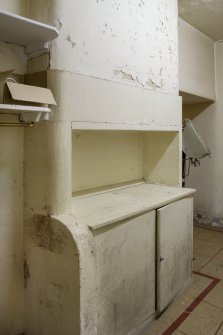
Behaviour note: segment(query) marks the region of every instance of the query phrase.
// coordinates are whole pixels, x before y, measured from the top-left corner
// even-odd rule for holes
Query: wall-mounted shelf
[[[115,123],[109,122],[111,123],[105,122],[81,122],[75,121],[77,122],[72,122],[72,129],[77,130],[115,130],[120,131],[118,130],[129,131],[179,131],[179,127],[176,123],[176,125],[162,125],[155,123],[157,122],[145,123],[134,123]]]
[[[55,27],[38,22],[30,19],[7,12],[0,10],[0,41],[11,43],[22,46],[27,47],[35,45],[43,45],[48,42],[58,37],[58,31]]]
[[[21,119],[25,122],[38,122],[40,119],[42,113],[44,121],[49,119],[49,113],[51,112],[50,108],[47,107],[31,106],[17,105],[5,104],[0,104],[0,114],[11,114],[18,115],[20,119]]]
[[[5,82],[7,74],[13,72],[9,70],[5,72],[0,73],[0,84],[3,78],[3,84],[1,88],[0,93],[2,93],[1,100],[4,101],[4,88],[7,89],[11,96],[6,98],[6,102],[9,103],[0,104],[0,114],[11,114],[18,115],[18,122],[39,122],[41,118],[43,121],[49,120],[49,114],[51,111],[47,104],[56,105],[56,102],[50,90],[46,88],[39,87],[17,83],[11,82]],[[21,104],[16,104],[16,101],[20,101]]]

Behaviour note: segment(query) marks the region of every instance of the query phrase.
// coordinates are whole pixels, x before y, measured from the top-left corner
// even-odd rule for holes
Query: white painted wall
[[[188,93],[215,100],[215,76],[214,53],[214,41],[210,38],[199,31],[186,22],[179,18],[179,90]]]
[[[29,0],[9,0],[11,1],[5,0],[0,0],[0,6],[1,10],[9,11],[10,12],[14,13],[18,15],[27,16],[28,14],[28,4]]]
[[[181,175],[181,168],[179,164],[181,153],[180,141],[178,132],[149,132],[91,131],[78,131],[73,131],[72,138],[72,192],[88,190],[100,187],[105,187],[126,182],[132,182],[145,179],[149,183],[178,186]]]
[[[18,74],[23,74],[26,72],[27,64],[27,58],[24,52],[24,48],[10,44],[7,44],[3,42],[0,42],[0,71],[3,71],[11,69],[15,69],[15,73]]]
[[[23,128],[9,128],[1,127],[0,130],[0,217],[0,333],[5,335],[12,334],[12,335],[21,333],[24,329],[24,310],[23,267],[23,170]],[[23,74],[26,70],[26,59],[23,48],[3,43],[0,43],[0,71],[3,71],[14,68],[16,74]],[[25,7],[28,1],[10,1],[0,0],[0,8],[4,10],[9,10],[17,14],[21,14],[25,15],[27,7]],[[2,117],[0,117],[0,121],[3,121]]]
[[[114,0],[110,1],[86,0],[81,1],[59,0],[52,2],[30,0],[30,15],[34,18],[54,24],[59,28],[59,38],[53,42],[52,48],[51,65],[52,69],[68,71],[95,77],[168,93],[177,94],[178,86],[178,69],[177,14],[177,4],[176,0],[136,1],[118,1]]]
[[[181,186],[181,134],[177,132],[148,132],[144,137],[144,179],[149,183],[174,186]]]
[[[216,87],[217,99],[216,103],[208,107],[202,106],[203,111],[199,112],[199,105],[196,109],[195,105],[191,111],[189,107],[184,111],[188,113],[188,108],[192,117],[195,116],[193,120],[196,128],[200,133],[211,149],[212,153],[211,159],[205,158],[201,160],[201,167],[195,168],[191,168],[190,176],[187,180],[187,187],[193,187],[197,189],[197,192],[195,196],[195,212],[202,213],[206,215],[214,217],[219,216],[223,217],[223,208],[222,204],[223,194],[223,160],[222,151],[223,135],[222,131],[223,117],[223,98],[222,94],[223,88],[223,65],[222,61],[223,57],[223,43],[216,43]]]
[[[73,133],[72,140],[73,138],[72,148],[73,192],[88,189],[115,184],[131,181],[143,178],[143,138],[140,133],[132,132],[79,132],[77,131]]]

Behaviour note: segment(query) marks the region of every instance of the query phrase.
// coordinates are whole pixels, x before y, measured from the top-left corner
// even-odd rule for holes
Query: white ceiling
[[[223,0],[178,0],[179,14],[180,17],[207,35],[215,40],[223,39]]]

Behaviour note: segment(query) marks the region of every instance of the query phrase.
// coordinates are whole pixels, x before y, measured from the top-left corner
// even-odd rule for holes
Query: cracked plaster
[[[175,0],[159,0],[155,5],[154,1],[132,0],[120,1],[114,0],[92,1],[90,7],[87,0],[70,2],[66,0],[52,3],[47,0],[46,13],[38,11],[34,1],[30,5],[30,10],[34,17],[42,21],[49,21],[57,26],[60,31],[59,38],[52,43],[51,62],[51,69],[67,71],[113,81],[166,93],[178,94],[178,64],[177,25],[177,4]]]

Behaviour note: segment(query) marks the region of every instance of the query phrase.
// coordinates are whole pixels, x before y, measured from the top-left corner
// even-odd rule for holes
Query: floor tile
[[[223,335],[223,281],[220,281],[216,286],[193,311],[190,315],[178,328],[172,335]],[[218,278],[223,279],[223,233],[204,229],[199,227],[194,227],[194,257],[193,266],[194,270]],[[198,274],[193,274],[193,282],[190,287],[171,304],[159,319],[153,321],[145,335],[162,335],[165,330],[178,318],[200,293],[204,291],[212,281],[211,279],[201,276]]]
[[[204,273],[212,276],[223,280],[223,260],[215,258],[208,263],[208,264],[202,268],[202,273]]]
[[[216,243],[212,242],[209,242],[205,240],[197,239],[199,238],[194,238],[194,252],[197,253],[208,256],[213,257],[222,249],[223,249],[223,245],[221,244]]]
[[[216,335],[216,331],[217,331],[223,319],[223,310],[214,306],[208,304],[204,302],[201,302],[201,303],[191,314],[179,327],[178,330],[188,335]]]
[[[209,262],[212,258],[209,256],[207,256],[194,252],[193,259],[193,269],[194,271],[198,271]]]
[[[165,316],[165,314],[164,313],[161,317],[153,321],[150,328],[149,328],[147,333],[144,335],[162,335],[163,332],[171,325],[172,321]]]
[[[218,335],[223,335],[223,320],[222,323],[217,333],[215,334]]]
[[[164,314],[164,316],[171,320],[172,322],[176,320],[185,310],[193,301],[193,300],[213,281],[209,279],[198,275],[194,275],[193,278],[193,282],[189,288],[183,294],[176,298],[174,302],[168,307]]]
[[[223,249],[223,232],[219,232],[211,230],[205,229],[203,229],[203,231],[196,235],[196,238],[204,240],[211,242],[215,242],[221,244]]]
[[[212,282],[212,280],[208,278],[195,274],[193,276],[193,282],[192,284],[185,293],[185,295],[189,296],[192,298],[196,298],[202,291],[206,289],[208,285]],[[192,303],[192,300],[191,301]]]
[[[223,309],[223,283],[221,280],[215,287],[204,299],[204,301]]]
[[[220,259],[223,260],[223,250],[219,252],[215,257],[216,259]]]
[[[202,232],[204,231],[204,229],[196,226],[194,226],[193,229],[193,235],[196,236]]]
[[[193,301],[193,297],[192,297],[189,295],[186,294],[179,298],[171,304],[165,312],[164,314],[167,318],[171,320],[171,323],[175,321],[185,310],[191,303]]]

